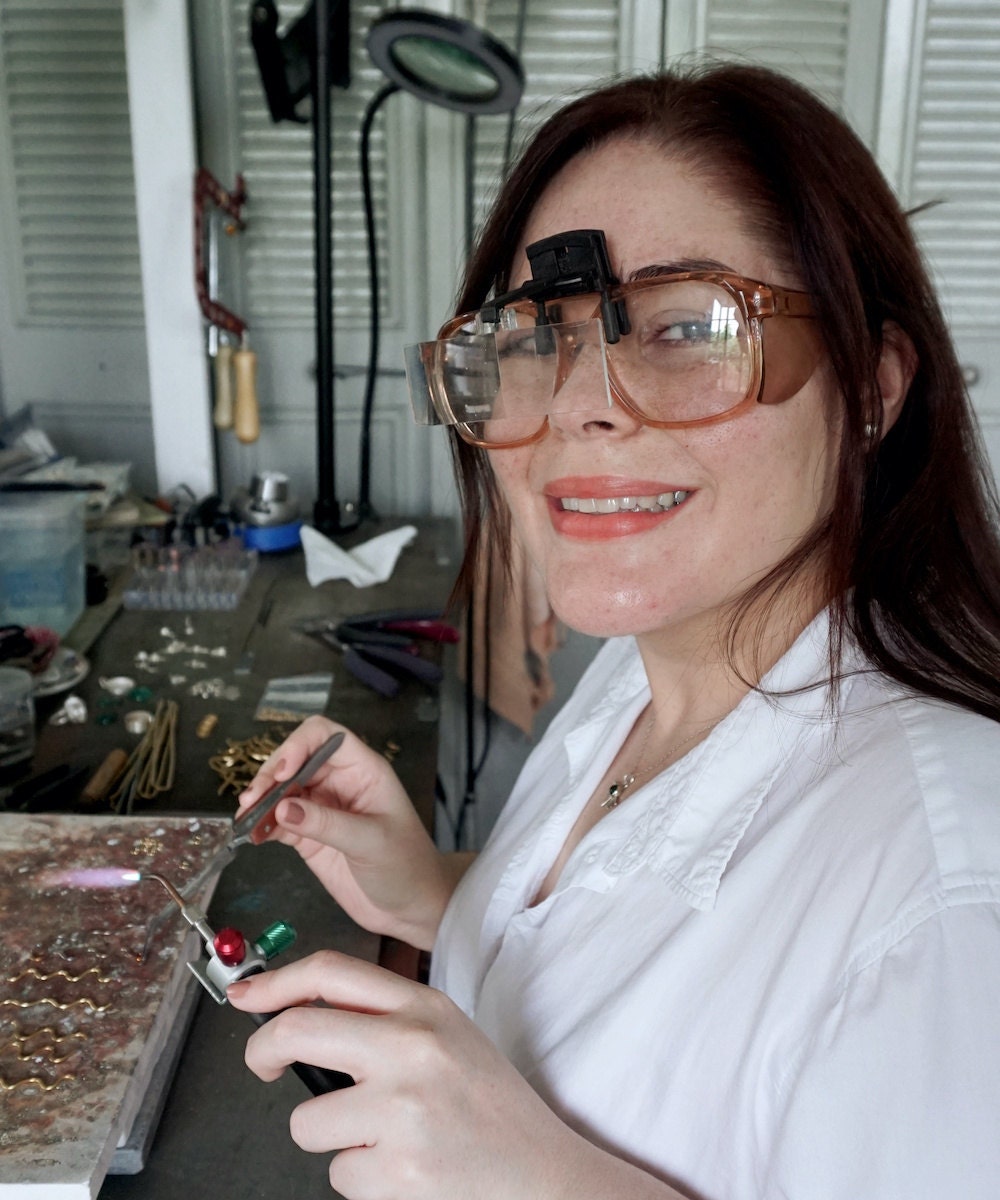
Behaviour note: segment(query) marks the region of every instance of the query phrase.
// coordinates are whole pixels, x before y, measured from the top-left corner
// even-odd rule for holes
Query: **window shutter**
[[[525,91],[514,121],[508,156],[508,140],[511,124],[506,116],[481,117],[476,120],[474,189],[476,225],[482,221],[509,162],[549,115],[573,96],[621,69],[621,4],[615,0],[535,0],[527,3],[520,56],[526,79]],[[487,7],[486,19],[489,32],[517,52],[519,0],[491,0]]]
[[[230,18],[236,54],[239,166],[246,179],[248,198],[245,243],[245,285],[251,323],[310,327],[314,319],[313,183],[312,126],[290,122],[272,123],[249,37],[248,0],[230,0]],[[359,160],[361,123],[367,102],[386,80],[368,58],[364,42],[369,24],[388,4],[356,0],[351,6],[351,87],[346,91],[334,87],[331,94],[333,187],[332,200],[335,323],[348,329],[367,326],[369,299],[367,248]],[[380,267],[385,270],[386,155],[381,116],[372,132],[372,186],[379,240]],[[280,31],[303,12],[305,0],[287,0],[279,4]]]
[[[704,45],[710,54],[749,59],[787,74],[838,105],[843,101],[845,76],[847,72],[850,1],[843,0],[710,0],[705,11]]]
[[[13,261],[14,318],[21,325],[142,326],[142,302],[121,0],[91,0],[83,4],[6,0],[0,10],[0,77],[3,86],[0,146],[4,153],[5,199]]]
[[[928,6],[916,105],[913,147],[907,201],[912,207],[935,200],[943,202],[916,217],[915,224],[956,328],[982,329],[993,325],[1000,300],[1000,24],[1000,10],[996,3],[956,3],[951,0],[932,0]]]

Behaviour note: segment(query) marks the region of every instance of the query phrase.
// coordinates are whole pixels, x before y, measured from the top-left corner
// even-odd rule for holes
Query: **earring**
[[[867,422],[864,427],[865,438],[870,442],[875,440],[879,431],[879,428],[877,424],[873,422]]]

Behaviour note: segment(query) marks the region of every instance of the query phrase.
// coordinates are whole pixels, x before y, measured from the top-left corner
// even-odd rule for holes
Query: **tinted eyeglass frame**
[[[736,418],[758,403],[776,404],[786,401],[803,386],[817,366],[823,351],[815,330],[792,326],[788,331],[801,329],[803,336],[769,338],[772,350],[777,350],[779,338],[788,356],[786,362],[774,364],[770,379],[766,376],[764,338],[761,322],[769,318],[814,320],[816,316],[811,295],[725,272],[691,271],[660,274],[608,287],[607,298],[614,304],[642,291],[676,282],[694,281],[716,285],[734,300],[746,323],[750,353],[750,380],[743,400],[722,412],[680,420],[661,420],[648,416],[634,404],[614,371],[614,349],[610,344],[607,359],[608,380],[613,399],[640,423],[654,428],[679,429],[707,426]],[[490,441],[477,437],[470,424],[452,419],[443,423],[455,425],[461,439],[474,446],[490,450],[520,447],[542,439],[548,429],[549,419],[545,413],[536,432],[511,441]],[[478,312],[459,314],[445,323],[439,331],[437,341],[452,340],[462,328],[476,324]],[[535,300],[517,300],[504,307],[535,317],[540,303]],[[453,417],[444,389],[434,380],[434,407],[440,412],[437,399]],[[600,318],[602,295],[589,292],[596,299],[591,319]],[[772,328],[785,334],[784,326],[775,324]],[[552,299],[580,299],[579,295]]]

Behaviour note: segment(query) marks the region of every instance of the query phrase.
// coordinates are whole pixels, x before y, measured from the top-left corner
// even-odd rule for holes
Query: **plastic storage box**
[[[83,611],[85,600],[84,499],[79,493],[11,493],[0,496],[0,624],[44,625],[61,635],[66,633]]]

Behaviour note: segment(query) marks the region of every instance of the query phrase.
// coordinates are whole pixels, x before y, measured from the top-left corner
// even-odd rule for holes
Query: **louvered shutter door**
[[[121,2],[92,0],[86,5],[5,0],[0,10],[0,51],[6,133],[5,202],[16,321],[22,325],[142,326],[142,305]]]
[[[525,91],[515,119],[512,138],[507,116],[480,118],[476,121],[474,194],[476,226],[481,223],[507,164],[508,141],[513,157],[545,119],[570,98],[625,67],[620,58],[620,4],[615,0],[550,0],[546,3],[529,2],[526,8],[520,57],[526,78]],[[517,46],[519,0],[493,0],[486,6],[489,31],[514,50]]]
[[[8,415],[30,402],[35,420],[62,453],[86,460],[111,459],[133,463],[132,483],[151,493],[156,483],[127,84],[122,0],[0,0],[0,404]]]
[[[981,417],[995,468],[1000,475],[1000,351],[995,332],[996,314],[1000,305],[1000,7],[992,0],[977,3],[931,0],[927,5],[914,107],[912,142],[905,196],[911,206],[937,200],[941,203],[917,216],[915,226],[940,287],[970,385],[970,393]]]
[[[245,287],[252,324],[310,326],[314,310],[312,125],[271,122],[249,37],[247,0],[229,0],[236,55],[236,83],[238,99],[238,156],[249,194],[245,256]],[[351,88],[332,90],[333,235],[335,321],[347,328],[366,327],[369,301],[368,268],[359,161],[360,128],[366,104],[385,80],[364,51],[364,37],[371,21],[387,4],[355,1],[351,8]],[[385,145],[380,121],[373,133],[372,187],[380,231],[385,231]],[[303,11],[304,0],[286,0],[278,6],[283,26]],[[386,251],[384,232],[380,240],[383,269]]]
[[[942,202],[917,217],[921,239],[937,273],[956,327],[975,329],[1000,309],[1000,7],[995,3],[945,3],[935,0],[928,10],[907,202],[914,206],[933,201]]]

